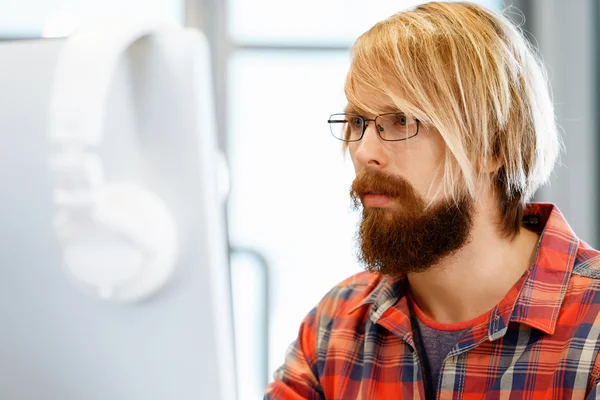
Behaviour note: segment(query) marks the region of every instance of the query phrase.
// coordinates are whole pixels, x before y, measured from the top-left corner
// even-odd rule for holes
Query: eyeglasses
[[[347,142],[353,142],[361,140],[365,132],[369,122],[374,122],[377,131],[381,139],[385,141],[401,141],[412,138],[418,134],[419,128],[419,120],[407,117],[404,113],[388,113],[379,115],[374,119],[367,119],[356,114],[340,113],[330,115],[328,122],[331,132],[335,138]]]

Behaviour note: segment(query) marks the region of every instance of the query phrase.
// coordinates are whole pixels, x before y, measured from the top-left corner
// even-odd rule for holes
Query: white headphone
[[[130,47],[140,39],[155,35],[169,35],[180,38],[184,28],[161,22],[130,22],[111,26],[86,27],[68,38],[59,57],[50,105],[49,126],[50,141],[60,149],[51,157],[51,167],[56,176],[53,199],[57,210],[54,222],[54,228],[61,247],[67,273],[84,292],[108,301],[119,302],[137,301],[152,295],[166,283],[173,272],[179,253],[179,234],[173,214],[163,200],[155,193],[134,183],[118,182],[105,182],[103,178],[103,160],[93,151],[103,140],[106,103],[110,86],[120,61]]]

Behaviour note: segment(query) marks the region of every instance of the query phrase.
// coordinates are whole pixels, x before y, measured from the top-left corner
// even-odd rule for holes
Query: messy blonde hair
[[[447,196],[455,201],[464,196],[476,197],[476,188],[480,182],[491,185],[500,201],[501,228],[506,235],[513,236],[519,231],[525,205],[537,189],[548,180],[559,152],[560,145],[551,97],[545,69],[519,29],[505,17],[470,3],[431,2],[394,15],[378,23],[360,37],[352,48],[352,61],[345,85],[345,93],[351,108],[377,115],[384,104],[389,104],[439,131],[447,146],[445,161],[440,171],[443,175],[441,187],[434,197]],[[368,91],[370,100],[367,104],[361,94]],[[491,174],[489,165],[497,166]]]

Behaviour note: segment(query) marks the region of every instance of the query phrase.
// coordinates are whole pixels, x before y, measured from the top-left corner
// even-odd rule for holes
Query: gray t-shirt
[[[454,331],[437,330],[426,325],[418,319],[411,305],[411,320],[416,348],[423,368],[423,373],[425,380],[425,389],[426,399],[431,400],[436,399],[439,376],[443,361],[450,351],[469,329]]]

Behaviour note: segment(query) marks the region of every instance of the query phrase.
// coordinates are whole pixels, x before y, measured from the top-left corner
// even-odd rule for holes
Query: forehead
[[[355,90],[351,95],[347,97],[348,102],[344,111],[347,113],[352,113],[364,116],[373,116],[386,113],[401,111],[397,104],[395,104],[389,96],[376,90],[363,90]]]
[[[347,101],[346,112],[358,114],[365,117],[378,115],[393,112],[402,112],[409,116],[417,118],[421,114],[409,95],[390,82],[381,82],[377,81],[360,79],[350,76],[345,87],[345,93]]]

